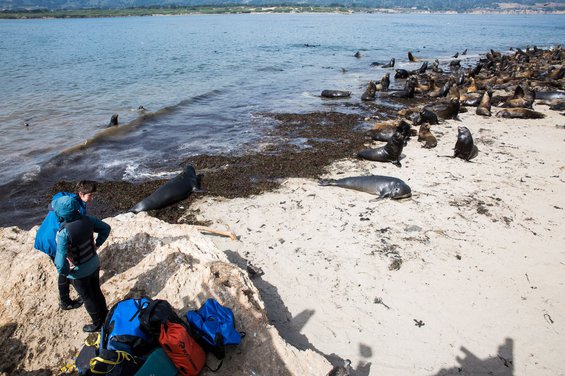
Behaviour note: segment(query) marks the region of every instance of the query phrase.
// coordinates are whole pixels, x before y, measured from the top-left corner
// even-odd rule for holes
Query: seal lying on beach
[[[496,117],[509,118],[516,119],[514,118],[525,119],[541,119],[546,117],[543,113],[534,110],[523,108],[507,108],[496,113]]]
[[[398,199],[411,197],[411,188],[402,180],[394,177],[375,175],[369,176],[358,176],[339,179],[322,180],[318,183],[322,186],[336,186],[360,191],[379,196],[379,198],[385,198]]]
[[[379,148],[373,149],[366,149],[359,152],[357,156],[361,158],[373,161],[386,162],[391,162],[397,166],[401,167],[400,159],[402,151],[404,146],[405,140],[404,135],[400,131],[396,130],[390,139],[385,146]]]
[[[187,165],[181,173],[160,187],[153,193],[132,207],[129,211],[136,213],[155,209],[160,209],[185,199],[189,197],[192,192],[206,192],[200,187],[201,175],[196,175],[195,169],[191,165]]]
[[[477,147],[474,143],[470,130],[466,127],[460,126],[458,129],[458,134],[456,144],[454,150],[454,158],[458,157],[467,161],[471,160],[477,156],[479,151]]]

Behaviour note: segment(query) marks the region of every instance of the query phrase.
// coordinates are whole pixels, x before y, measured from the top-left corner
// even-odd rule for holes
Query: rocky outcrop
[[[263,303],[257,290],[243,270],[229,262],[224,254],[217,249],[206,235],[200,234],[194,227],[186,225],[171,225],[143,214],[134,215],[130,213],[105,220],[112,226],[112,232],[108,240],[99,251],[101,259],[101,285],[109,306],[125,297],[141,295],[168,300],[180,315],[198,307],[210,296],[233,309],[238,329],[248,333],[239,346],[229,349],[222,367],[215,375],[325,375],[332,367],[323,356],[309,350],[301,351],[287,344],[268,320]],[[63,366],[71,361],[87,336],[80,330],[88,318],[84,308],[62,312],[58,307],[58,298],[56,288],[56,270],[47,256],[33,249],[36,227],[27,233],[16,227],[0,228],[0,273],[2,277],[0,311],[0,373],[8,375],[21,374],[58,374]]]

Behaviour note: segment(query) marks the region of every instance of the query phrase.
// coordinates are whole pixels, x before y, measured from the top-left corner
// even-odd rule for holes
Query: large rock
[[[258,292],[244,271],[229,262],[207,237],[188,225],[169,225],[145,214],[125,214],[105,220],[112,226],[112,234],[100,250],[101,264],[101,285],[109,306],[123,298],[142,294],[153,298],[166,299],[183,315],[190,309],[194,309],[211,296],[234,310],[238,330],[246,331],[247,335],[239,346],[229,349],[222,368],[214,375],[325,375],[332,367],[323,356],[309,350],[301,351],[287,344],[267,319],[264,306]],[[62,312],[58,307],[58,297],[56,283],[56,270],[48,257],[33,248],[36,227],[27,233],[16,227],[0,228],[0,272],[2,276],[0,310],[0,373],[8,375],[27,374],[58,374],[63,366],[71,361],[87,336],[80,329],[89,319],[84,308]]]

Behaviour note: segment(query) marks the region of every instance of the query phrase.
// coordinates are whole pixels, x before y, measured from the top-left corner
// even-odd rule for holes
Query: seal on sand
[[[181,173],[160,187],[150,195],[132,207],[129,211],[136,213],[150,210],[163,208],[185,199],[189,197],[192,192],[206,192],[200,187],[201,175],[196,175],[195,169],[191,165],[187,165]]]
[[[468,161],[474,158],[478,155],[478,149],[474,143],[471,133],[467,127],[459,126],[458,131],[457,141],[454,150],[454,158],[458,157],[467,161]]]
[[[418,134],[418,141],[424,141],[423,148],[429,148],[427,149],[433,148],[437,146],[437,140],[435,136],[431,133],[430,128],[430,124],[422,124],[420,127]]]
[[[360,191],[379,196],[379,198],[385,198],[398,199],[411,197],[411,189],[405,182],[400,179],[393,177],[377,175],[372,175],[368,176],[357,176],[333,180],[322,180],[318,183],[322,186],[336,186]]]
[[[490,93],[487,91],[485,91],[478,106],[476,110],[476,114],[479,115],[491,117],[491,112]]]
[[[508,118],[533,119],[538,119],[545,118],[544,114],[530,109],[522,108],[507,108],[496,113],[496,117]]]
[[[447,103],[441,102],[431,105],[423,107],[425,109],[434,112],[439,118],[444,119],[457,119],[460,109],[460,103],[458,98],[453,98]]]
[[[396,130],[390,139],[385,146],[379,148],[373,149],[366,149],[359,152],[357,156],[361,158],[373,161],[386,162],[391,162],[397,166],[401,167],[400,159],[402,151],[404,146],[405,138],[400,131]]]

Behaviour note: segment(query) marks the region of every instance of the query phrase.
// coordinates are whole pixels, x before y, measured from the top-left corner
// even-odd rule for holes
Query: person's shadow
[[[461,375],[470,376],[513,376],[514,365],[513,362],[513,340],[507,337],[504,344],[500,345],[496,356],[491,357],[484,359],[479,358],[463,346],[460,348],[465,357],[455,357],[459,365],[448,369],[442,369],[432,376],[463,376]]]

